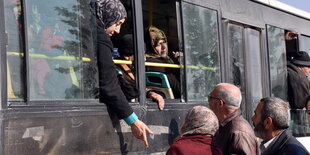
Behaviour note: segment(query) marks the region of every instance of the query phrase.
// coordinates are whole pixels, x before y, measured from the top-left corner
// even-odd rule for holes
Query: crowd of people
[[[225,83],[221,83],[214,88],[209,97],[210,111],[207,107],[197,106],[189,110],[181,129],[181,136],[172,144],[167,152],[167,155],[207,154],[222,154],[227,155],[231,154],[246,155],[254,155],[258,154],[267,155],[289,155],[293,154],[300,155],[305,155],[309,154],[305,147],[294,137],[291,134],[289,130],[289,122],[290,118],[289,105],[281,99],[274,97],[270,97],[262,98],[257,105],[252,118],[252,122],[254,129],[251,126],[242,116],[239,109],[241,101],[241,93],[239,88],[232,84]],[[259,142],[258,137],[263,141]]]
[[[237,86],[227,83],[219,83],[208,96],[209,108],[202,106],[196,106],[188,111],[181,129],[181,135],[176,139],[167,152],[167,155],[210,154],[248,154],[252,155],[259,154],[269,155],[278,154],[298,154],[303,155],[308,153],[304,146],[293,137],[288,130],[289,126],[290,113],[288,104],[281,99],[268,97],[261,99],[256,108],[252,119],[253,129],[249,122],[246,121],[241,114],[240,106],[242,99],[241,91]],[[118,80],[115,66],[112,60],[113,45],[110,37],[114,34],[120,32],[121,25],[124,23],[127,15],[125,8],[119,0],[93,0],[91,3],[91,10],[96,17],[98,22],[97,31],[97,51],[99,75],[99,85],[100,101],[106,103],[117,115],[120,119],[124,119],[127,124],[131,126],[132,132],[135,137],[144,141],[146,148],[148,144],[146,133],[153,133],[138,117],[133,111],[131,107],[128,103],[128,98],[123,92]],[[170,58],[168,55],[168,50],[167,39],[163,31],[151,25],[145,32],[146,48],[145,58],[149,62],[176,63],[176,57]],[[306,52],[299,52],[289,65],[299,75],[304,79],[310,72],[310,58]],[[145,70],[150,71],[162,72],[168,75],[169,82],[171,83],[174,90],[174,95],[180,97],[180,88],[179,80],[175,75],[176,71],[168,68],[148,67]],[[290,96],[289,100],[298,100],[290,102],[297,108],[301,108],[306,107],[309,111],[310,107],[310,103],[309,90],[309,81],[306,81],[302,88],[307,87],[305,93],[302,98]],[[117,68],[122,71],[123,76],[134,86],[135,80],[133,67],[129,65],[118,65]],[[121,47],[119,50],[120,54],[120,59],[127,60],[133,60],[133,49],[125,49]],[[164,98],[155,92],[151,94],[147,93],[148,97],[154,99],[158,104],[159,109],[164,109]],[[122,44],[127,45],[132,43],[132,36],[124,36],[129,43]],[[294,79],[295,83],[291,82],[289,87],[299,87],[294,84],[302,81]],[[289,80],[296,76],[289,69]],[[295,95],[302,95],[298,92],[288,92]],[[259,144],[257,137],[263,139]]]

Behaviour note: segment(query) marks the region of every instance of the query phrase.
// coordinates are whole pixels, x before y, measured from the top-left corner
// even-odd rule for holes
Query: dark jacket
[[[288,80],[287,78],[288,84],[288,99],[290,106],[291,109],[302,109],[306,106],[306,102],[305,100],[308,95],[310,95],[310,82],[307,78],[305,74],[295,65],[291,63],[290,62],[287,66],[288,70]]]
[[[211,137],[203,135],[186,135],[177,139],[170,147],[166,154],[167,155],[222,155],[220,148],[214,144]]]
[[[220,123],[220,127],[214,138],[215,138],[215,143],[219,145],[224,155],[230,154],[247,155],[257,155],[259,152],[258,145],[256,139],[256,137],[252,128],[248,122],[242,117],[241,112],[242,111],[238,110],[235,112],[227,118],[224,122]]]
[[[115,66],[112,57],[113,44],[110,38],[106,33],[104,29],[101,25],[97,26],[97,55],[99,75],[99,98],[100,102],[103,102],[117,114],[118,118],[122,119],[127,117],[133,113],[133,111],[120,87]]]
[[[309,154],[305,148],[301,143],[297,141],[295,137],[294,137],[290,134],[289,129],[286,129],[285,131],[281,133],[281,135],[275,139],[273,141],[262,153],[262,155],[307,155]]]

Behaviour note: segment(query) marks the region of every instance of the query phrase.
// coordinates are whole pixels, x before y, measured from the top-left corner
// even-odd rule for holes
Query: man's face
[[[256,136],[260,138],[264,139],[265,131],[264,122],[265,121],[261,120],[261,111],[263,107],[262,108],[263,104],[261,103],[259,103],[256,108],[254,112],[254,114],[252,118],[252,122],[254,126],[254,131]]]
[[[210,94],[208,98],[209,106],[210,109],[218,116],[220,111],[219,108],[220,108],[219,104],[221,103],[218,103],[222,100],[216,96],[216,90],[213,90]]]
[[[301,67],[301,71],[304,73],[306,73],[304,74],[308,76],[310,73],[310,67],[303,66],[305,67]]]

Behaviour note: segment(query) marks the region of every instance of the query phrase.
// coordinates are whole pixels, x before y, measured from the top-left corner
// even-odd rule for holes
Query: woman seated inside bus
[[[125,34],[120,40],[120,44],[118,50],[120,57],[116,58],[117,59],[132,61],[134,61],[134,53],[133,42],[133,38],[131,34]],[[133,91],[139,91],[136,88],[135,78],[134,73],[134,67],[133,65],[123,64],[117,64],[116,67],[118,70],[122,72],[122,77],[118,77],[122,80],[126,80],[127,86],[127,87],[131,87],[134,88],[129,90]],[[162,96],[153,91],[146,89],[147,95],[147,96],[157,102],[159,110],[163,110],[165,102]],[[130,100],[139,96],[131,95],[130,96],[131,93],[135,94],[135,92],[130,92],[123,90],[125,95],[126,95],[127,100]]]
[[[175,56],[171,59],[168,55],[168,49],[167,40],[166,36],[163,31],[153,26],[150,26],[146,31],[144,36],[146,47],[146,62],[151,62],[162,63],[173,64],[178,63],[178,53],[175,53]],[[179,69],[164,67],[159,67],[147,66],[145,71],[156,72],[161,72],[166,74],[173,92],[174,98],[180,98],[180,85],[179,78],[180,72],[179,74]]]

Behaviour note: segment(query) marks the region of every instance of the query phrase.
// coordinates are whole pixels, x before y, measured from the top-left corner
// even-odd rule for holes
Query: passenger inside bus
[[[175,63],[179,64],[179,54],[178,52],[174,52],[172,59],[169,55],[168,45],[167,42],[167,38],[164,32],[161,30],[153,26],[149,26],[145,32],[144,36],[146,47],[146,62],[153,62],[160,63],[175,64]],[[180,90],[180,81],[179,77],[180,74],[179,69],[170,68],[166,67],[158,67],[148,66],[147,68],[146,66],[146,71],[159,72],[165,73],[167,76],[173,92],[174,98],[180,98],[181,95]]]
[[[135,69],[133,65],[121,64],[117,64],[116,67],[122,73],[119,78],[120,80],[124,80],[128,81],[123,84],[128,86],[125,87],[133,87],[126,90],[129,90],[127,91],[123,89],[126,89],[122,87],[122,89],[125,94],[126,98],[130,100],[136,98],[135,95],[131,95],[134,94],[140,94],[131,91],[139,91],[136,87],[135,78]],[[127,34],[122,37],[121,36],[120,45],[118,48],[118,52],[120,56],[121,57],[115,58],[118,59],[132,61],[134,61],[134,52],[133,41],[133,37],[131,34]],[[165,102],[164,101],[163,97],[154,91],[152,91],[146,88],[147,96],[157,102],[159,110],[163,110]]]
[[[304,110],[307,105],[307,101],[306,99],[309,94],[310,96],[310,82],[307,77],[309,76],[310,72],[310,58],[307,52],[303,51],[299,51],[298,37],[298,33],[289,31],[285,31],[285,41],[286,45],[287,63],[287,99],[289,103],[290,107],[290,111],[292,123],[292,130],[294,136],[302,136],[308,134],[307,127],[307,115],[305,110]]]
[[[288,100],[290,104],[290,108],[293,109],[302,109],[307,106],[304,104],[307,96],[310,95],[310,82],[307,78],[307,77],[310,73],[310,56],[306,53],[308,52],[301,51],[297,52],[295,57],[288,63]]]

